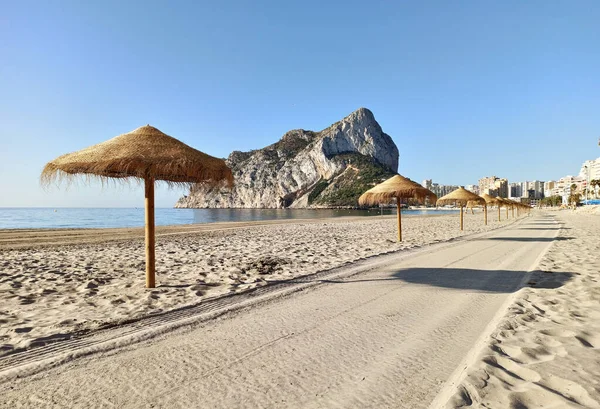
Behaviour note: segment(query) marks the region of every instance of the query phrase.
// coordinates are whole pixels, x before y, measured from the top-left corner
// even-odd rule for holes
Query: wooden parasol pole
[[[484,204],[484,211],[485,225],[489,224],[488,223],[488,219],[487,204]]]
[[[506,207],[506,219],[510,218],[509,217],[509,209],[507,205]]]
[[[145,241],[146,263],[146,288],[155,288],[155,222],[154,199],[154,178],[145,178]]]
[[[398,234],[398,242],[401,242],[402,240],[401,221],[401,209],[400,198],[396,198],[397,204],[397,214]]]
[[[463,206],[461,203],[460,210],[460,229],[462,232],[463,228]]]
[[[513,206],[511,206],[512,216],[513,220],[515,218],[515,214],[514,214],[515,212],[514,211],[515,207]]]
[[[501,221],[501,207],[502,206],[498,205],[498,221]]]

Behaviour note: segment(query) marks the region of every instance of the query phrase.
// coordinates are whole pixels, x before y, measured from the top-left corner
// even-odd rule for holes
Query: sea
[[[101,228],[140,227],[144,226],[144,207],[140,208],[0,208],[0,229],[26,229],[87,228]],[[175,225],[220,222],[251,221],[286,219],[308,219],[353,216],[375,217],[377,216],[395,214],[395,209],[389,208],[366,210],[342,209],[191,209],[155,208],[155,225]],[[402,210],[402,215],[413,216],[437,215],[457,212],[451,209],[417,209]]]

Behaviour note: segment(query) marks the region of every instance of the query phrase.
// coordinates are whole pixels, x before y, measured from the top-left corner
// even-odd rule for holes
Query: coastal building
[[[578,176],[584,180],[582,188],[587,188],[588,182],[591,182],[593,180],[600,180],[600,158],[593,160],[588,160],[583,163]]]
[[[430,179],[427,179],[422,181],[422,186],[432,191],[438,198],[443,196],[457,189],[460,186],[452,185],[446,185],[435,183]]]
[[[485,189],[484,189],[483,193],[493,197],[498,197],[498,190],[494,188],[487,188]]]
[[[498,194],[497,192],[498,197],[504,198],[508,198],[508,180],[504,178],[494,180],[494,188],[497,190]]]
[[[508,191],[508,197],[512,199],[513,198],[520,198],[524,197],[523,194],[523,182],[514,182],[509,184]]]
[[[490,194],[487,191],[496,189],[495,186],[495,181],[499,178],[495,176],[490,176],[479,179],[478,184],[480,193],[481,192]]]
[[[544,197],[549,197],[559,195],[556,181],[548,181],[544,183]]]
[[[539,200],[545,197],[545,182],[541,181],[533,180],[535,181],[516,182],[510,183],[508,187],[508,197],[518,199],[523,198]]]
[[[479,179],[478,185],[480,193],[485,193],[490,195],[490,196],[506,198],[509,196],[509,189],[508,180],[504,178],[500,178],[496,176],[490,176]]]
[[[586,181],[584,177],[578,176],[573,176],[569,175],[559,179],[556,183],[556,187],[555,188],[558,195],[562,196],[563,204],[568,204],[568,197],[573,193],[580,193],[583,191],[584,185]]]
[[[466,185],[465,188],[467,190],[478,195],[480,194],[479,187],[478,185],[474,185],[470,184],[472,185]]]

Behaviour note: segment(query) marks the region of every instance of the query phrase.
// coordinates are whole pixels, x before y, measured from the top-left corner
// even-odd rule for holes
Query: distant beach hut
[[[217,186],[225,181],[230,187],[233,183],[232,173],[223,160],[205,154],[187,145],[151,126],[147,125],[99,144],[84,149],[80,151],[63,155],[47,163],[41,174],[42,185],[48,185],[55,180],[70,179],[79,174],[85,175],[88,179],[99,179],[103,182],[112,177],[121,181],[129,177],[145,184],[145,238],[146,260],[146,287],[155,288],[155,242],[154,189],[155,181],[162,181],[171,186],[177,185],[188,186],[194,183],[204,183]]]
[[[470,204],[485,204],[485,200],[479,196],[467,190],[460,186],[459,188],[437,200],[436,204],[437,206],[452,205],[456,205],[460,206],[460,230],[464,230],[464,222],[463,209],[469,202],[473,202]]]
[[[392,201],[392,199],[396,199],[397,209],[398,241],[402,241],[401,216],[401,199],[412,199],[420,203],[424,203],[427,198],[432,203],[436,202],[437,196],[428,189],[413,181],[400,175],[396,175],[370,189],[360,196],[358,202],[360,206],[388,203]]]

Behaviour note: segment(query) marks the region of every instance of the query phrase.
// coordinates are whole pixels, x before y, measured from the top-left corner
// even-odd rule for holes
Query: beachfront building
[[[495,190],[495,186],[494,183],[496,179],[499,179],[495,176],[489,176],[487,177],[482,178],[478,180],[479,191],[482,193],[486,193],[491,195],[489,192],[491,190]],[[495,195],[492,195],[493,196],[495,197]]]
[[[474,185],[470,184],[472,185],[466,185],[465,188],[467,190],[478,195],[480,194],[479,187],[478,185]]]
[[[563,204],[567,205],[569,196],[573,193],[581,193],[584,187],[585,178],[580,176],[574,176],[568,175],[558,180],[555,187],[557,192],[563,198]]]
[[[486,193],[487,194],[494,197],[498,197],[507,198],[509,194],[508,180],[504,178],[499,178],[496,176],[489,176],[479,179],[478,185],[480,194]]]
[[[588,160],[583,163],[579,173],[579,176],[584,178],[588,180],[600,179],[600,157],[594,160]]]
[[[527,184],[527,197],[534,199],[540,199],[544,198],[544,182],[542,181],[535,180],[530,182],[526,182]]]
[[[523,192],[526,191],[526,186],[524,190],[523,186],[524,182],[514,182],[509,184],[508,191],[508,197],[512,199],[514,198],[519,199],[523,197],[524,197]]]
[[[545,182],[541,181],[533,180],[535,181],[515,182],[511,183],[508,188],[509,198],[513,199],[518,199],[523,198],[539,200],[545,197]]]
[[[544,197],[548,197],[560,195],[558,188],[558,183],[555,181],[548,181],[544,183]]]
[[[498,193],[498,197],[504,198],[508,198],[508,180],[504,178],[502,178],[494,181],[494,185],[495,189],[497,189]]]
[[[433,183],[432,179],[427,179],[422,181],[422,186],[428,189],[433,192],[436,196],[441,197],[459,188],[459,186],[453,185],[446,185],[435,183]]]
[[[596,192],[596,188],[591,182],[594,180],[600,180],[600,158],[596,158],[598,159],[585,161],[580,169],[579,178],[583,179],[582,193],[584,189],[588,190],[591,192]],[[594,197],[593,193],[592,195],[587,197]]]

